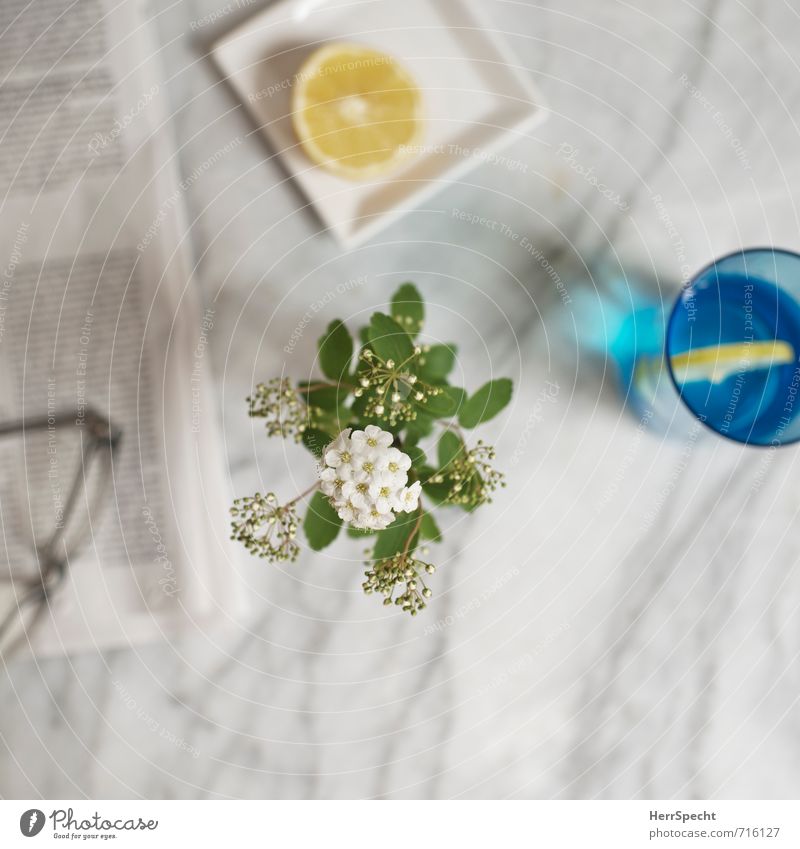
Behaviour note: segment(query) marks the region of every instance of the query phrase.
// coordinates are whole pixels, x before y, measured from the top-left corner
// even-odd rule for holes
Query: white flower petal
[[[357,430],[352,432],[350,439],[352,447],[355,451],[359,451],[366,447],[366,443],[367,437],[365,431]]]
[[[350,463],[346,463],[338,466],[336,470],[340,479],[344,481],[353,480],[354,476],[354,471],[353,467]]]
[[[360,511],[365,511],[371,508],[373,504],[373,502],[368,495],[357,490],[349,497],[354,507]]]
[[[396,517],[394,513],[388,512],[373,518],[377,529],[384,529],[394,521]]]
[[[398,508],[407,513],[412,512],[417,509],[421,490],[421,483],[417,481],[410,487],[406,487],[401,492],[398,501]]]
[[[334,468],[346,462],[351,449],[350,433],[351,429],[347,428],[338,435],[325,449],[323,453],[324,460],[327,465]]]

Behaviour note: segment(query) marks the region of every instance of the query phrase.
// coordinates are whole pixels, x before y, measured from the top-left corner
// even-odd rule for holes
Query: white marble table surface
[[[254,611],[234,634],[11,667],[0,689],[0,795],[45,797],[314,798],[380,797],[783,798],[800,795],[800,615],[798,451],[748,451],[703,432],[655,433],[622,408],[610,364],[591,351],[584,334],[604,327],[599,304],[588,329],[573,308],[623,269],[656,278],[667,301],[677,292],[683,271],[742,245],[772,243],[800,249],[799,15],[791,2],[484,1],[493,20],[550,103],[549,122],[505,151],[515,165],[485,163],[358,250],[344,252],[325,234],[204,55],[206,38],[243,15],[217,0],[151,5],[165,64],[185,175],[238,135],[244,143],[196,180],[186,193],[198,284],[217,321],[210,341],[232,487],[241,494],[269,486],[287,498],[306,482],[304,451],[267,438],[247,420],[243,399],[253,382],[280,372],[309,373],[319,332],[336,315],[355,321],[388,297],[397,283],[413,278],[430,301],[428,334],[459,341],[461,379],[475,388],[492,372],[513,376],[518,392],[490,432],[510,484],[493,506],[470,517],[446,514],[431,608],[415,620],[385,610],[360,592],[358,548],[348,539],[283,569],[241,557]],[[290,356],[282,348],[307,309],[338,283],[367,276],[313,319]],[[159,736],[118,698],[116,679],[170,736]],[[457,219],[460,210],[506,225],[493,228]],[[215,9],[224,11],[218,26],[191,26]]]

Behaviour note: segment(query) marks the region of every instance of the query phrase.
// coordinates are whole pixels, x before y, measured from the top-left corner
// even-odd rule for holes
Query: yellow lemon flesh
[[[411,152],[409,148],[420,140],[422,125],[422,95],[411,75],[395,58],[381,52],[355,44],[336,43],[324,46],[313,53],[299,70],[292,100],[292,119],[295,130],[304,150],[313,161],[342,177],[354,180],[371,178],[392,171]]]
[[[694,349],[671,357],[671,364],[677,383],[700,381],[720,383],[734,374],[793,363],[795,359],[795,352],[792,345],[781,340],[763,342],[733,343]]]

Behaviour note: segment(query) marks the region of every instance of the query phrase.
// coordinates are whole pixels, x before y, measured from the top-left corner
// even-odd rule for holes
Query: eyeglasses
[[[9,609],[0,620],[0,654],[7,657],[24,643],[43,616],[55,591],[63,582],[70,563],[92,538],[111,477],[112,459],[123,432],[94,410],[88,409],[76,415],[50,413],[38,418],[0,423],[0,451],[8,453],[3,459],[19,472],[5,486],[0,501],[0,510],[6,566],[0,568],[0,579],[11,597]]]

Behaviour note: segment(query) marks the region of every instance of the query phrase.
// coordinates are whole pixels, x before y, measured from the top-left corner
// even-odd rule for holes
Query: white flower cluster
[[[381,530],[395,520],[395,512],[412,512],[417,509],[421,487],[419,480],[408,488],[408,470],[412,464],[409,456],[392,446],[393,434],[369,424],[364,431],[346,429],[324,451],[324,466],[320,471],[322,492],[329,498],[342,520],[359,529]]]

